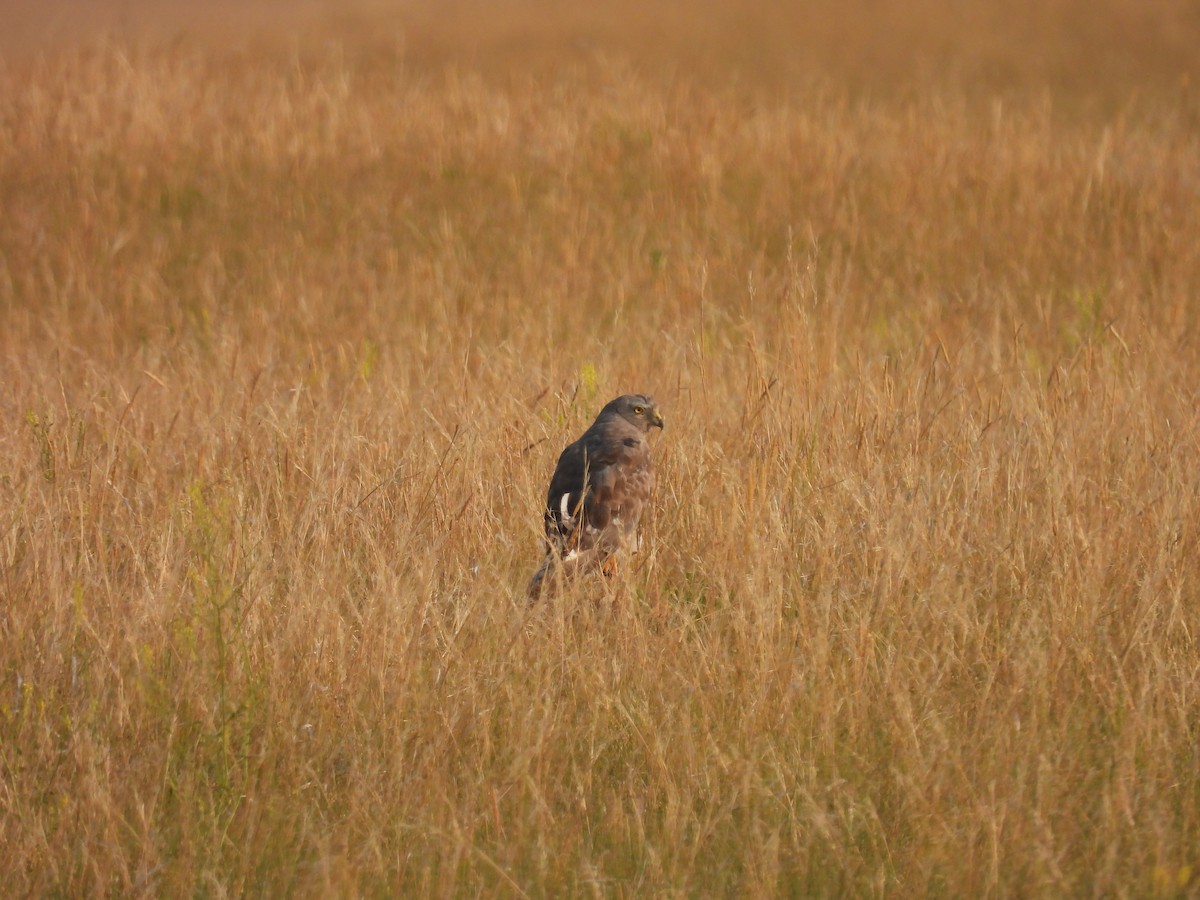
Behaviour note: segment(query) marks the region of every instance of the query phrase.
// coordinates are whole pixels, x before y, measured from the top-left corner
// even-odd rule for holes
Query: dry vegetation
[[[1200,34],[1172,4],[1040,5],[1016,23],[1086,15],[1101,58],[1039,46],[1017,25],[995,38],[987,71],[927,68],[881,89],[906,63],[821,77],[788,69],[787,40],[759,15],[765,57],[724,88],[709,68],[653,58],[654,29],[614,53],[562,43],[543,15],[531,65],[507,36],[453,58],[447,41],[381,36],[247,52],[196,42],[73,42],[11,62],[0,77],[0,800],[0,865],[16,895],[432,894],[1189,895],[1200,886],[1200,361],[1200,112],[1175,48]],[[657,394],[669,423],[656,445],[661,487],[646,553],[621,578],[530,609],[521,592],[537,559],[540,494],[557,452],[611,395],[631,388]],[[861,49],[904,18],[852,17],[838,26]],[[960,17],[930,18],[929,56],[975,27]],[[1115,77],[1103,64],[1104,36],[1125,35]],[[728,65],[755,35],[729,31]],[[813,40],[832,59],[837,31]],[[710,37],[726,28],[710,3]]]

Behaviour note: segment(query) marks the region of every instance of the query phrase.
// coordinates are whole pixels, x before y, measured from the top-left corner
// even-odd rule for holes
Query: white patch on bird
[[[564,493],[561,498],[560,503],[560,515],[565,522],[570,523],[572,520],[569,509],[569,503],[570,493]]]
[[[579,555],[578,550],[573,549],[567,553],[568,554],[564,557],[564,561],[569,561],[575,558]]]

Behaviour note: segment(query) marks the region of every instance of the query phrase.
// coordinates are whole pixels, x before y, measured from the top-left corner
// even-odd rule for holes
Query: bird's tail
[[[528,585],[526,593],[529,600],[536,600],[541,594],[544,586],[544,582],[553,562],[554,556],[548,553],[542,563],[533,575]]]
[[[535,600],[544,594],[547,589],[557,590],[569,582],[582,572],[598,571],[608,577],[615,575],[617,570],[615,554],[592,549],[572,552],[565,556],[560,556],[555,550],[549,550],[544,560],[532,577],[527,588],[527,595],[530,600]]]

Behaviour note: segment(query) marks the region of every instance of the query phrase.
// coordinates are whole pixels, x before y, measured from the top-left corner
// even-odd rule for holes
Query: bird
[[[532,577],[527,592],[531,599],[540,596],[551,574],[559,574],[563,583],[582,571],[598,569],[607,576],[616,575],[618,551],[631,544],[637,549],[639,523],[653,492],[655,480],[647,435],[652,428],[664,429],[664,418],[652,398],[644,394],[625,394],[607,403],[587,430],[561,452],[550,481],[543,516],[545,536],[545,558]]]

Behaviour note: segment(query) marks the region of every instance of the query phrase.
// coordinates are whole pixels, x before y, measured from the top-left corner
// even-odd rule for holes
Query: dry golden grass
[[[1189,895],[1200,885],[1200,431],[1197,294],[1200,277],[1200,114],[1165,50],[1189,35],[1164,6],[1122,65],[1146,80],[1084,91],[1085,69],[1025,69],[1030,81],[922,77],[884,95],[819,76],[714,84],[711,73],[574,50],[520,69],[509,45],[476,61],[386,49],[384,38],[257,53],[122,40],[67,46],[9,65],[0,82],[0,624],[0,867],[16,895],[705,895]],[[557,452],[612,394],[653,391],[669,420],[656,448],[661,484],[646,552],[617,580],[529,608],[522,589],[537,560],[540,496]],[[1114,34],[1141,9],[1113,4],[1094,31]],[[1016,36],[997,53],[1020,60]]]

